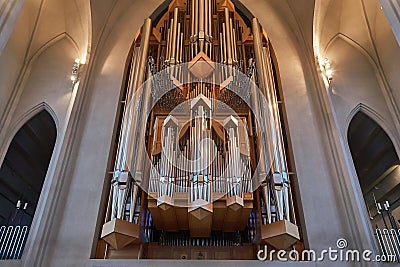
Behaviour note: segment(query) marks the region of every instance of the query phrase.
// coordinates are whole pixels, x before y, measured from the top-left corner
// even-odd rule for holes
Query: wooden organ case
[[[132,49],[132,56],[127,73],[126,89],[122,101],[120,125],[118,132],[118,140],[113,159],[113,168],[105,219],[96,253],[97,258],[198,259],[256,259],[257,250],[265,246],[269,249],[301,250],[303,246],[299,225],[292,181],[294,176],[288,169],[287,140],[283,120],[284,103],[278,89],[277,72],[272,60],[272,53],[269,41],[256,19],[243,19],[230,0],[176,0],[171,2],[163,15],[156,20],[146,19]]]

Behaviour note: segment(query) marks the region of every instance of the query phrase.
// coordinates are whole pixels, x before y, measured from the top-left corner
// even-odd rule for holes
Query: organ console
[[[203,258],[214,259],[254,259],[256,247],[264,244],[275,249],[300,248],[302,243],[297,216],[296,202],[292,195],[293,179],[288,167],[287,142],[284,127],[282,110],[279,106],[282,99],[278,89],[277,74],[272,58],[271,44],[255,17],[250,21],[241,17],[230,0],[175,0],[170,3],[164,15],[156,21],[146,20],[133,46],[122,115],[106,214],[101,237],[108,245],[97,248],[108,258],[140,257],[145,258],[185,258],[196,259],[195,250],[199,248]],[[181,253],[179,257],[172,252],[168,253],[168,247],[173,247]],[[212,247],[219,247],[224,249],[213,251]]]

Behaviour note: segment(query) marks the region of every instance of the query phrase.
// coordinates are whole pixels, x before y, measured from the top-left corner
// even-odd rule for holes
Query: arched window
[[[391,140],[385,131],[372,119],[362,112],[358,112],[353,118],[349,126],[348,133],[348,141],[353,160],[366,205],[369,213],[373,228],[393,228],[400,218],[400,179],[399,159],[394,146]],[[389,202],[389,214],[384,208]],[[381,209],[378,213],[379,205]]]
[[[34,216],[55,143],[57,134],[56,126],[53,119],[47,111],[43,110],[32,118],[21,127],[12,140],[0,169],[0,224],[1,228],[0,237],[0,244],[2,244],[0,254],[0,259],[20,258],[27,235]]]

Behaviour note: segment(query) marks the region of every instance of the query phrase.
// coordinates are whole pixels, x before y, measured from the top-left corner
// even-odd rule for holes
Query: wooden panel
[[[189,215],[189,222],[190,236],[193,237],[208,237],[211,235],[212,223],[212,215],[210,212],[209,216],[204,217],[202,220],[198,220],[194,215],[190,214]]]
[[[157,202],[155,199],[151,198],[149,198],[148,201],[148,208],[152,216],[153,220],[154,223],[157,229],[162,229],[164,228],[163,221],[161,215],[160,210],[157,206]]]
[[[175,209],[172,207],[166,210],[162,210],[160,209],[161,218],[163,222],[164,229],[167,231],[178,231],[179,229],[177,221],[177,218],[175,213]]]
[[[112,248],[109,248],[108,253],[107,255],[109,259],[137,259],[140,249],[140,245],[134,244],[136,245],[129,245],[126,247],[122,249],[116,250]]]
[[[210,260],[255,260],[255,246],[251,244],[245,244],[239,247],[235,246],[189,246],[185,247],[175,246],[161,246],[156,243],[150,243],[147,250],[147,254],[146,258],[151,259],[182,259],[182,256],[186,257],[186,259],[199,260],[199,259]]]
[[[189,222],[187,208],[185,207],[174,207],[177,220],[179,229],[182,230],[189,230]]]
[[[224,220],[223,225],[223,231],[228,232],[234,232],[232,231],[238,230],[238,222],[240,221],[241,217],[241,209],[237,210],[239,211],[234,211],[231,209],[227,209]]]
[[[227,207],[226,208],[225,201],[218,201],[214,203],[213,220],[212,229],[215,230],[221,230],[223,229],[224,219]]]
[[[148,208],[152,215],[155,225],[159,229],[163,229],[169,231],[190,230],[193,235],[198,237],[202,236],[204,237],[206,233],[211,233],[211,230],[222,230],[226,232],[230,232],[238,230],[244,230],[247,224],[251,212],[253,208],[253,193],[244,193],[244,203],[242,207],[236,211],[227,207],[226,197],[221,198],[208,207],[212,211],[209,218],[201,220],[198,219],[190,221],[190,216],[187,207],[178,205],[164,211],[157,206],[156,200],[150,197],[148,199]],[[179,193],[177,196],[182,199],[178,200],[183,202],[183,198],[187,196],[187,193]],[[207,227],[207,231],[199,229]],[[177,198],[173,198],[176,204]]]

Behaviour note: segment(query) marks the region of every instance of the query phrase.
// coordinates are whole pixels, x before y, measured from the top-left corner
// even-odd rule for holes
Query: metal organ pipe
[[[261,89],[264,89],[265,82],[263,74],[262,63],[262,41],[260,35],[260,30],[258,21],[255,17],[252,21],[253,36],[254,44],[254,48],[256,59],[256,66],[259,82]],[[269,171],[268,168],[269,163],[274,161],[273,156],[273,152],[271,153],[267,147],[267,136],[264,135],[268,134],[267,130],[265,134],[264,134],[262,129],[260,129],[261,138],[261,142],[260,161],[260,175],[267,175]],[[271,184],[268,180],[267,183],[263,188],[263,192],[266,206],[266,208],[268,223],[272,223],[272,218],[271,209],[273,208],[271,204],[271,190],[273,190]],[[264,118],[266,121],[264,128],[266,125],[269,129],[273,129],[269,117],[261,114],[267,107],[260,106],[260,109],[258,110],[260,117],[257,118]],[[254,106],[258,107],[257,102]],[[257,96],[257,90],[254,96]],[[267,162],[266,162],[262,159],[267,159]]]
[[[260,89],[265,93],[266,97],[268,96],[265,89],[266,82],[263,70],[262,43],[260,34],[260,30],[258,21],[255,17],[252,22],[253,29],[254,43],[254,48],[256,59],[257,78],[259,79]],[[259,111],[260,118],[265,120],[265,124],[267,130],[264,133],[270,135],[262,138],[266,139],[261,142],[264,145],[263,152],[265,154],[263,158],[267,159],[268,163],[274,162],[274,156],[277,154],[273,151],[269,151],[271,150],[265,147],[269,140],[265,138],[272,139],[273,144],[273,150],[275,150],[275,146],[276,142],[275,133],[272,129],[275,127],[274,122],[270,119],[271,114],[262,114],[266,111],[269,111],[269,107],[264,107],[260,106],[258,111]],[[268,99],[265,104],[269,104],[271,103]],[[261,105],[260,101],[256,106]],[[254,94],[257,96],[258,91]],[[266,169],[266,172],[270,171]],[[264,166],[267,168],[268,166]]]
[[[275,88],[273,84],[271,84],[271,77],[269,77],[267,68],[272,66],[267,65],[264,48],[263,47],[261,62],[264,80],[266,88],[265,89],[265,93],[268,101],[268,105],[270,112],[270,116],[272,117],[271,124],[274,148],[274,165],[272,181],[271,181],[274,185],[276,199],[278,203],[276,206],[276,210],[279,220],[285,219],[290,220],[290,211],[288,203],[288,190],[289,189],[285,188],[283,178],[284,172],[282,163],[286,161],[282,152],[283,147],[281,145],[280,141],[281,129],[277,107],[277,102],[275,94]]]
[[[135,152],[129,144],[135,140],[136,115],[134,117],[135,108],[133,108],[131,104],[124,112],[124,123],[122,127],[121,139],[119,140],[121,149],[117,151],[115,171],[113,178],[111,208],[111,219],[116,218],[123,218],[125,208],[128,195],[128,190],[131,190],[131,181],[129,176],[125,172],[123,176],[121,171],[134,170],[131,168],[129,169],[130,164],[134,157]],[[148,45],[151,29],[151,19],[146,19],[142,29],[143,33],[140,48],[140,53],[136,62],[133,73],[132,71],[131,85],[129,95],[133,99],[126,99],[131,103],[135,104],[137,101],[137,94],[132,95],[137,89],[137,87],[143,83],[145,67],[147,60]]]
[[[212,126],[211,115],[214,107],[213,96],[218,97],[228,104],[236,101],[235,96],[213,85],[215,77],[193,82],[188,86],[183,82],[184,93],[187,98],[195,98],[204,95],[204,100],[192,103],[190,110],[190,124],[184,135],[179,135],[178,126],[171,126],[170,122],[166,122],[164,111],[173,106],[177,92],[168,97],[166,105],[161,101],[152,115],[151,123],[158,120],[160,126],[149,130],[160,134],[153,140],[152,163],[150,170],[149,192],[173,198],[175,193],[187,192],[190,203],[201,199],[211,203],[213,194],[243,197],[240,203],[237,198],[227,200],[227,206],[234,201],[247,208],[243,203],[248,200],[243,193],[252,193],[252,163],[249,156],[259,152],[260,174],[268,178],[267,185],[263,188],[266,210],[264,217],[268,223],[278,220],[289,219],[294,213],[290,193],[285,183],[286,176],[282,176],[282,190],[277,189],[278,176],[267,177],[270,166],[272,171],[282,174],[287,172],[283,137],[274,89],[273,75],[268,48],[263,48],[260,28],[257,20],[253,20],[253,35],[257,72],[261,87],[268,101],[265,108],[261,101],[261,97],[255,87],[249,87],[251,100],[255,106],[254,117],[259,120],[257,142],[261,149],[257,152],[243,149],[246,144],[250,147],[248,139],[242,139],[244,130],[240,128],[237,121],[229,122],[227,131]],[[218,10],[217,14],[224,17],[222,22],[212,14],[215,2],[211,0],[190,0],[191,5],[188,10],[191,14],[190,20],[185,13],[182,22],[177,6],[173,11],[173,17],[164,22],[165,27],[161,44],[158,53],[165,54],[165,64],[170,66],[179,64],[195,56],[200,51],[213,58],[212,50],[213,44],[212,36],[213,30],[219,40],[220,51],[217,50],[214,56],[221,54],[221,82],[233,74],[231,68],[239,68],[238,60],[246,58],[248,48],[238,51],[237,39],[242,34],[237,30],[242,21],[235,21],[236,15],[231,18],[229,9]],[[139,114],[145,114],[152,105],[151,86],[140,96],[133,94],[138,86],[144,81],[152,26],[149,19],[143,27],[140,50],[134,50],[135,55],[132,64],[132,72],[129,84],[133,105],[126,109],[124,115],[127,119],[120,134],[121,138],[117,153],[116,170],[131,170],[124,187],[112,186],[112,217],[120,217],[131,222],[136,220],[135,206],[140,200],[138,185],[132,181],[140,183],[143,173],[145,161],[141,155],[146,155],[144,144],[147,117]],[[175,65],[171,73],[180,81],[194,79],[196,72],[191,70],[186,73]],[[161,85],[170,88],[170,81],[163,80]],[[253,115],[245,109],[243,117]],[[163,149],[161,155],[158,148],[160,141]],[[240,79],[233,78],[242,87]],[[212,140],[216,143],[216,147],[206,139]],[[116,176],[114,180],[121,182],[120,177]],[[230,106],[240,109],[239,104]],[[148,78],[152,76],[148,67]],[[190,37],[189,47],[185,45]],[[175,194],[180,198],[185,194]],[[249,64],[253,70],[252,59]],[[176,245],[180,242],[171,240]],[[217,20],[219,25],[213,25]],[[240,118],[247,124],[246,119]],[[255,81],[255,74],[251,78]],[[149,206],[150,210],[156,206]]]
[[[210,0],[205,0],[208,1],[208,12],[207,12],[209,20],[208,24],[209,30],[208,28],[208,33],[211,37],[212,35],[212,15],[213,17],[212,12],[212,1]],[[212,45],[209,46],[212,47]],[[211,50],[210,51],[211,53]]]
[[[226,168],[227,174],[227,178],[228,184],[227,182],[228,187],[227,192],[229,196],[232,196],[232,168],[228,168],[227,170]],[[228,166],[232,166],[232,155],[231,151],[232,145],[231,139],[230,139],[228,141],[228,150],[226,155],[227,159],[227,162]],[[230,134],[229,132],[230,138],[231,138],[232,130],[233,129],[229,129]]]
[[[137,123],[136,128],[136,135],[134,144],[135,150],[134,158],[131,162],[131,171],[133,171],[132,175],[136,182],[141,183],[143,176],[144,160],[145,156],[144,155],[146,151],[144,144],[145,142],[144,137],[145,139],[146,118],[145,116],[141,116],[138,114],[148,114],[151,105],[151,101],[152,83],[148,81],[145,85],[142,95],[142,104],[138,106],[137,111],[137,117],[139,117],[138,125]],[[151,77],[151,73],[150,68],[143,67],[143,72],[147,71],[147,77]],[[143,75],[139,82],[143,83],[144,79]]]
[[[211,59],[212,57],[212,45],[213,47],[212,38],[212,13],[211,8],[212,10],[211,4],[211,0],[204,0],[206,1],[207,9],[206,13],[207,15],[207,24],[206,28],[207,30],[207,34],[209,42],[207,45],[209,47],[208,50],[208,55]]]
[[[232,19],[230,17],[229,22],[230,30],[229,28],[230,34],[230,47],[232,51],[231,54],[232,52],[232,60],[235,61],[235,49],[234,42],[233,38],[234,40],[233,34],[234,32]]]
[[[276,112],[275,108],[277,104],[276,99],[272,97],[271,92],[275,88],[271,88],[268,80],[264,58],[264,52],[262,47],[262,43],[259,29],[258,20],[257,25],[258,31],[254,30],[254,36],[255,44],[256,56],[261,64],[256,64],[259,68],[259,77],[261,77],[262,83],[262,89],[266,97],[269,113],[268,120],[267,124],[269,125],[270,133],[272,138],[273,144],[273,151],[274,161],[273,159],[274,167],[273,172],[281,172],[281,164],[282,160],[281,156],[279,152],[280,149],[278,141],[278,137],[280,126],[276,119]],[[256,46],[256,39],[259,40]]]
[[[208,0],[201,0],[204,1],[204,11],[205,9],[204,14],[204,32],[206,36],[209,35],[208,29],[209,17],[210,16],[208,8],[209,8],[208,5]]]
[[[268,151],[264,148],[265,151],[270,158],[270,160],[274,165],[271,170],[273,176],[268,178],[267,186],[263,188],[268,220],[268,223],[271,223],[273,219],[272,216],[272,212],[277,212],[275,213],[279,217],[274,219],[278,220],[282,220],[284,218],[283,209],[283,204],[282,199],[279,192],[275,189],[275,178],[279,177],[274,173],[279,170],[280,160],[277,149],[276,130],[275,119],[271,109],[272,101],[271,103],[270,93],[265,86],[267,86],[267,82],[264,70],[264,66],[261,36],[258,21],[254,18],[253,23],[254,46],[256,58],[256,65],[259,76],[261,87],[267,99],[266,104],[269,105],[265,108],[270,112],[267,116],[263,116],[266,120],[266,124],[268,128],[271,135],[270,138],[273,144],[272,151]],[[276,204],[273,206],[271,201],[272,195],[275,200]],[[265,142],[263,140],[263,145]]]
[[[166,50],[166,54],[165,59],[168,63],[169,62],[170,54],[170,49],[171,33],[171,28],[168,29],[167,37]]]
[[[272,66],[267,49],[262,47],[259,25],[257,19],[253,19],[254,46],[257,62],[257,69],[262,79],[263,88],[268,102],[268,106],[271,118],[270,123],[272,137],[274,148],[274,165],[272,170],[273,174],[270,183],[270,190],[273,190],[275,194],[277,219],[280,220],[287,219],[285,220],[296,222],[295,220],[293,203],[291,197],[290,186],[287,171],[287,166],[285,153],[284,151],[283,138],[279,113],[272,71]]]
[[[232,20],[233,19],[230,19],[231,31],[232,47],[232,51],[233,61],[236,62],[238,61],[237,56],[237,48],[236,44],[235,31],[232,25],[233,25]]]
[[[177,37],[178,19],[178,10],[177,6],[174,10],[174,17],[172,27],[172,48],[171,59],[170,59],[172,64],[175,64],[176,60],[176,41]]]
[[[197,35],[198,37],[199,27],[198,23],[199,21],[199,0],[194,0],[195,2],[195,13],[194,11],[195,17],[194,21],[195,29],[194,35]],[[197,54],[197,51],[196,52]]]
[[[258,175],[261,177],[266,177],[267,175],[267,162],[269,161],[268,154],[266,154],[266,151],[265,146],[267,141],[262,134],[262,130],[256,123],[256,126],[258,129],[261,135],[258,139],[258,143],[259,147],[263,147],[264,144],[264,149],[260,149],[258,157],[259,157],[258,168]],[[262,116],[260,110],[261,109],[260,105],[259,96],[259,89],[258,91],[255,85],[256,84],[255,75],[252,76],[252,81],[250,89],[252,93],[252,105],[254,108],[254,114],[256,118],[260,118],[261,120]],[[249,59],[249,65],[253,64],[253,58]],[[263,181],[258,181],[261,182]]]
[[[177,28],[177,36],[176,45],[175,60],[175,64],[179,64],[180,62],[179,55],[180,57],[181,34],[181,25],[182,24],[178,23]]]
[[[200,114],[200,107],[199,107],[196,118],[195,131],[196,129],[196,145],[197,149],[195,151],[196,164],[196,168],[195,171],[198,176],[199,172],[199,171],[201,167],[200,165],[201,163],[199,152],[201,148],[200,147],[200,141],[201,143],[200,136],[199,118]]]
[[[227,64],[231,65],[232,63],[232,56],[231,45],[232,47],[231,40],[231,27],[228,8],[226,8],[224,9],[225,13],[225,24],[226,28],[225,33],[226,31],[226,36],[227,44],[226,42],[227,54]]]
[[[136,185],[132,187],[131,193],[131,207],[129,213],[129,221],[132,222],[133,222],[134,218],[135,205],[136,203],[138,192],[138,188]]]
[[[220,34],[220,49],[221,63],[223,63],[225,59],[224,60],[224,56],[223,41],[223,36],[221,32]]]
[[[288,174],[288,170],[285,152],[283,136],[281,125],[277,100],[275,89],[274,77],[272,71],[272,63],[270,57],[269,45],[267,48],[265,46],[263,53],[266,62],[267,62],[266,66],[268,70],[268,78],[271,90],[270,89],[271,94],[271,98],[275,100],[274,106],[275,120],[276,120],[277,140],[279,151],[279,156],[281,160],[281,165],[280,163],[281,168],[282,180],[284,189],[283,192],[284,196],[285,208],[288,214],[286,214],[286,219],[290,221],[291,220],[296,223],[295,213],[293,203],[290,187],[290,183]]]
[[[141,182],[142,178],[143,158],[143,153],[144,146],[139,146],[144,138],[144,134],[139,134],[144,130],[145,124],[143,121],[145,120],[144,116],[134,116],[139,118],[138,123],[131,126],[135,130],[134,133],[135,135],[130,139],[130,143],[137,143],[133,146],[135,149],[133,155],[128,163],[130,166],[131,175],[137,182]],[[149,45],[149,41],[151,33],[151,19],[146,19],[142,31],[143,45],[143,49],[141,52],[141,56],[137,82],[137,87],[139,87],[143,84],[145,77],[146,70],[146,66],[148,62],[147,57]],[[145,108],[145,105],[149,105],[150,101],[151,93],[151,88],[148,87],[150,83],[147,83],[147,88],[143,90],[142,99],[143,103],[142,108]],[[136,192],[132,200],[135,202],[131,202],[131,209],[135,209],[136,199],[138,188],[138,184],[133,184],[132,190]],[[140,105],[138,96],[135,102]],[[135,110],[138,112],[142,111],[135,106]],[[147,70],[148,74],[150,74],[150,70]]]
[[[133,83],[135,72],[137,71],[137,67],[139,60],[139,52],[140,48],[135,48],[133,55],[133,59],[131,67],[131,74],[129,80],[129,90],[128,95],[125,101],[123,120],[124,124],[123,128],[127,128],[125,131],[122,131],[119,141],[118,145],[116,161],[115,166],[115,170],[123,170],[125,166],[125,159],[126,154],[125,153],[127,149],[128,145],[128,143],[127,139],[128,135],[127,132],[130,130],[126,127],[128,126],[131,119],[128,115],[127,109],[130,107],[125,103],[129,103],[130,100],[134,90],[133,87]]]
[[[273,101],[273,112],[275,123],[276,130],[277,134],[277,142],[278,150],[280,161],[280,170],[278,171],[287,171],[287,169],[285,157],[285,153],[283,143],[283,137],[282,130],[280,126],[281,125],[278,107],[277,99],[275,89],[274,80],[272,72],[272,65],[269,59],[269,55],[270,56],[266,47],[264,47],[263,50],[264,62],[266,62],[267,74],[266,72],[269,87],[270,97]]]
[[[192,38],[195,34],[195,1],[197,0],[191,0],[191,36]]]
[[[182,32],[180,35],[180,39],[179,54],[179,63],[182,63],[183,61],[182,55],[183,51],[183,38],[184,36]]]
[[[223,48],[224,59],[223,63],[228,64],[228,57],[229,59],[227,52],[228,48],[227,50],[227,44],[226,31],[226,27],[224,22],[223,24],[223,28],[222,26],[223,32],[222,32]]]
[[[202,32],[204,33],[204,14],[205,16],[204,7],[204,0],[198,0],[199,2],[199,29],[198,31],[199,33]]]

